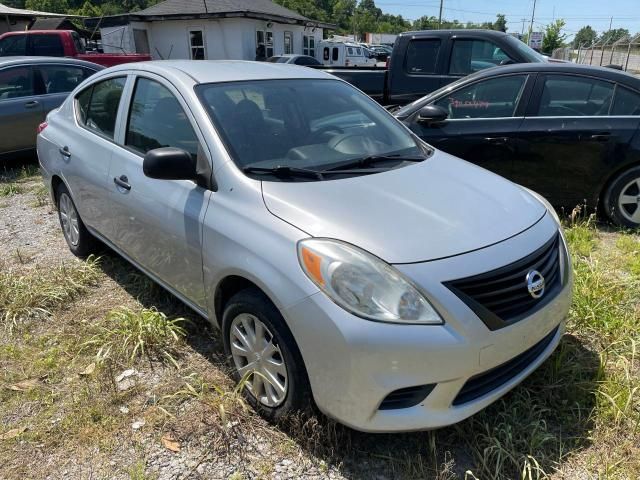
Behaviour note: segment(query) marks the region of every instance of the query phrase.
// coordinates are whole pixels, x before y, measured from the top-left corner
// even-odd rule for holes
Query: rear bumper
[[[482,256],[505,265],[509,256],[520,257],[532,251],[550,237],[557,228],[553,222],[545,222],[534,230],[495,246],[455,258],[424,264],[397,266],[406,274],[425,287],[431,301],[445,319],[445,325],[400,325],[368,321],[348,314],[320,292],[283,311],[301,350],[317,405],[325,414],[357,430],[376,432],[406,431],[432,429],[456,423],[483,409],[517,385],[537,368],[556,348],[564,331],[564,321],[571,302],[572,275],[556,296],[540,310],[512,325],[492,331],[458,298],[443,285],[446,280],[466,275],[464,265],[473,271],[474,258]],[[466,402],[455,401],[465,383],[470,379],[512,360],[531,348],[534,354],[505,381]],[[386,396],[398,389],[435,384],[431,392],[418,405],[397,409],[379,409]],[[542,348],[534,348],[546,338]]]

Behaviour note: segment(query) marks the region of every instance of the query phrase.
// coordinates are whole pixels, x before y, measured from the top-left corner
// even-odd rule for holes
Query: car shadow
[[[434,431],[393,434],[371,434],[354,431],[335,422],[318,413],[295,416],[280,422],[276,427],[313,458],[316,470],[331,469],[349,479],[394,478],[475,478],[464,473],[470,471],[478,478],[513,478],[521,476],[524,468],[551,473],[573,455],[590,446],[589,433],[593,426],[591,413],[596,404],[596,392],[600,371],[600,357],[576,337],[566,333],[556,350],[547,361],[520,385],[483,411],[455,425]],[[146,308],[154,307],[171,317],[185,317],[191,324],[187,340],[190,347],[218,369],[229,372],[218,331],[211,329],[209,323],[115,253],[106,248],[101,261],[101,269]]]

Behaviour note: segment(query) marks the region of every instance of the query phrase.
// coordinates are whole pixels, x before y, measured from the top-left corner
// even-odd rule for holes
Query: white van
[[[369,58],[366,50],[361,46],[355,43],[327,41],[323,41],[318,44],[316,51],[318,56],[318,60],[325,65],[338,66],[348,66],[367,65],[374,66],[376,62],[375,58]]]

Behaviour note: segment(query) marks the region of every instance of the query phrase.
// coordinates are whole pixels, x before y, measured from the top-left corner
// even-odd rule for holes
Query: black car
[[[493,171],[544,195],[554,205],[571,209],[586,202],[589,207],[599,206],[606,215],[617,224],[632,227],[640,227],[640,79],[629,74],[611,69],[570,64],[532,63],[503,66],[482,71],[453,83],[395,111],[395,115],[420,137],[435,147]]]

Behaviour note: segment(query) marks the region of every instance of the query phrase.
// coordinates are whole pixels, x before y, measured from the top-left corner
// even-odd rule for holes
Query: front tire
[[[279,420],[292,413],[311,409],[311,390],[302,358],[294,338],[279,311],[265,295],[256,288],[249,288],[236,293],[227,303],[224,310],[222,322],[223,340],[226,355],[230,360],[236,381],[244,381],[243,394],[250,405],[268,420]]]
[[[56,200],[59,220],[63,233],[65,239],[72,253],[77,256],[83,258],[94,252],[96,248],[96,240],[89,232],[80,217],[69,192],[65,185],[61,183],[56,189]]]
[[[635,228],[640,227],[640,167],[634,167],[622,173],[615,178],[607,190],[604,200],[604,204],[607,215],[612,221],[618,225],[626,227]]]

